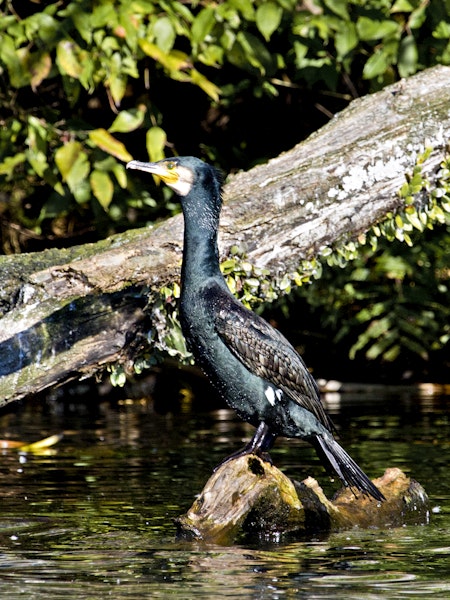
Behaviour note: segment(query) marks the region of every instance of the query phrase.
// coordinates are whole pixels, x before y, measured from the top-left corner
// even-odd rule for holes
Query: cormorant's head
[[[176,192],[179,196],[184,197],[188,195],[194,187],[217,187],[220,194],[221,178],[220,173],[213,167],[195,157],[175,157],[152,163],[141,162],[133,160],[126,165],[127,168],[136,169],[151,173],[161,178],[163,182]]]

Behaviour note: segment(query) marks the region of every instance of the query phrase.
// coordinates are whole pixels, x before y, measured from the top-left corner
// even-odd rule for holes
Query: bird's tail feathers
[[[371,496],[378,501],[384,501],[385,497],[356,463],[338,443],[335,439],[330,436],[323,436],[317,435],[314,441],[314,444],[321,455],[325,457],[327,461],[339,477],[344,485],[349,487],[353,487],[360,491],[363,495]]]

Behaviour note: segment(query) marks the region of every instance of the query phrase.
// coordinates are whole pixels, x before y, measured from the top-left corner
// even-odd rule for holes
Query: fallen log
[[[288,537],[292,539],[303,539],[308,536],[354,528],[384,527],[395,527],[407,524],[423,524],[429,521],[429,503],[427,495],[421,485],[396,468],[388,468],[382,477],[373,481],[386,498],[385,502],[378,502],[368,497],[353,493],[351,489],[343,488],[329,501],[317,481],[310,477],[300,483],[292,481],[273,465],[263,461],[256,454],[229,460],[215,471],[187,513],[176,520],[179,537],[226,545],[249,537],[274,541]]]
[[[294,281],[316,271],[310,262],[346,242],[353,243],[388,215],[405,209],[406,198],[398,192],[420,165],[419,179],[427,184],[416,199],[419,208],[432,193],[441,200],[445,197],[440,166],[448,155],[448,140],[450,136],[450,67],[438,66],[353,102],[319,131],[289,151],[247,172],[234,175],[225,186],[219,245],[222,259],[233,257],[232,249],[236,248],[244,255],[246,264],[265,272],[258,294],[261,299],[267,299],[267,289],[280,293],[285,290],[284,277]],[[160,290],[179,282],[183,225],[181,214],[160,224],[140,230],[131,230],[96,243],[60,250],[52,249],[33,254],[0,257],[0,406],[31,396],[72,379],[97,375],[108,365],[118,363],[131,370],[140,351],[140,340],[148,342],[147,353],[159,350],[178,352],[173,341],[177,332],[161,304]],[[427,147],[431,154],[418,165],[419,158]]]

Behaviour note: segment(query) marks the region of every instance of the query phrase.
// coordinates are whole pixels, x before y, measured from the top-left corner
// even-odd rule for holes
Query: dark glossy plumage
[[[188,345],[205,373],[227,402],[242,418],[257,427],[255,435],[246,447],[236,454],[268,451],[277,436],[298,437],[311,443],[328,465],[332,467],[343,483],[379,500],[385,498],[353,460],[333,438],[331,422],[323,408],[316,383],[297,352],[282,334],[236,300],[230,292],[220,271],[217,243],[217,234],[221,204],[221,178],[214,168],[194,157],[182,157],[151,163],[131,162],[126,166],[158,175],[180,196],[185,222],[180,314],[183,331]]]

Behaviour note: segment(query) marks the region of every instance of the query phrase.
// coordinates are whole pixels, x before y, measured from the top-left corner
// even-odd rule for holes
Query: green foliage
[[[391,362],[401,358],[401,362],[406,365],[410,359],[427,361],[433,352],[441,351],[448,345],[450,338],[450,295],[448,253],[450,238],[448,228],[439,225],[432,235],[415,235],[413,248],[408,248],[397,239],[390,243],[383,237],[375,251],[368,248],[340,271],[326,267],[320,280],[300,292],[315,310],[320,310],[323,327],[334,335],[334,343],[345,341],[350,347],[350,357],[355,358],[358,353],[363,352],[366,359]]]
[[[447,2],[412,0],[317,0],[299,5],[293,0],[226,0],[219,3],[158,0],[74,0],[61,3],[7,2],[0,9],[0,184],[7,201],[1,217],[32,236],[57,237],[75,229],[97,226],[99,236],[129,225],[131,216],[136,224],[168,214],[172,209],[166,191],[151,197],[136,184],[130,185],[122,163],[130,159],[134,145],[155,161],[184,143],[187,134],[184,128],[173,130],[167,119],[166,101],[178,96],[186,125],[191,107],[183,104],[186,86],[201,95],[191,97],[193,103],[202,97],[202,112],[197,118],[210,122],[210,114],[217,114],[209,137],[204,135],[203,150],[210,160],[222,161],[223,149],[216,147],[214,139],[245,99],[266,97],[269,105],[285,90],[301,95],[308,88],[319,94],[328,91],[347,102],[358,88],[361,94],[436,63],[450,63],[450,7]],[[256,147],[252,155],[237,123],[235,136],[228,140],[232,156],[245,160],[246,164],[224,164],[225,171],[237,166],[245,168],[268,157]],[[6,238],[3,249],[11,251],[16,245]],[[198,154],[197,146],[190,149],[191,154]]]
[[[137,153],[137,158],[159,160],[168,152],[202,155],[227,171],[249,167],[293,145],[322,123],[311,109],[298,126],[298,113],[323,104],[327,113],[339,111],[352,99],[435,64],[450,64],[450,2],[437,0],[320,0],[299,3],[294,0],[224,0],[220,2],[163,0],[72,0],[43,3],[12,0],[0,5],[0,220],[4,252],[76,243],[161,218],[177,210],[165,185],[151,195],[135,176],[129,181],[123,164]],[[439,186],[430,186],[423,176],[420,161],[400,191],[404,207],[362,237],[359,244],[346,240],[338,247],[325,249],[322,258],[303,262],[294,273],[286,273],[275,281],[253,267],[237,249],[222,267],[230,285],[245,303],[254,305],[271,300],[315,278],[315,285],[300,287],[311,306],[321,308],[337,339],[349,339],[353,357],[364,352],[368,358],[391,360],[405,351],[423,357],[448,342],[448,267],[443,250],[448,243],[449,163],[442,164]],[[175,305],[171,302],[176,290],[165,290],[154,308],[153,345],[189,359],[181,340]],[[119,367],[112,378],[120,385],[125,378]],[[153,357],[143,357],[138,371]],[[167,318],[172,325],[170,333],[165,326]],[[427,235],[431,227],[435,227],[433,238]]]

